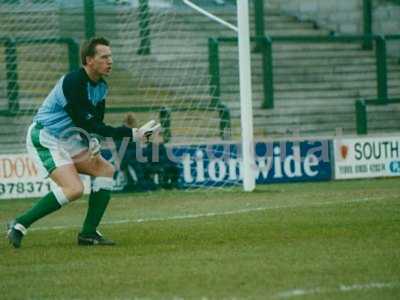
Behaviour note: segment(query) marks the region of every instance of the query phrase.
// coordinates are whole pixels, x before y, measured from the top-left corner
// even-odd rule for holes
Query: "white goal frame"
[[[209,18],[237,32],[238,40],[239,57],[240,91],[241,132],[242,159],[243,165],[243,187],[244,191],[253,191],[255,188],[255,171],[254,146],[253,116],[252,107],[251,67],[250,44],[249,13],[248,0],[237,0],[237,27],[206,11],[188,0],[183,0],[184,3]]]

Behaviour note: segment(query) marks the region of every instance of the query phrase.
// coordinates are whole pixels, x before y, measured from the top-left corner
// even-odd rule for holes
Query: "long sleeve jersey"
[[[80,69],[67,74],[60,79],[41,105],[33,121],[40,123],[48,132],[56,137],[60,137],[65,131],[75,127],[81,128],[89,133],[93,133],[105,137],[119,138],[128,137],[132,137],[132,130],[126,126],[116,127],[109,126],[103,123],[105,107],[105,100],[107,95],[108,89],[107,83],[102,79],[97,82],[91,81],[84,68]]]

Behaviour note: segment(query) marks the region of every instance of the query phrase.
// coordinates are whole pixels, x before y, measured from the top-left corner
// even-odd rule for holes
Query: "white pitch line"
[[[180,220],[202,218],[221,216],[241,214],[255,212],[259,211],[274,210],[285,209],[298,208],[317,207],[329,205],[345,204],[350,203],[361,203],[371,201],[375,201],[385,199],[382,197],[375,198],[365,197],[367,198],[362,198],[343,201],[312,203],[309,205],[298,204],[294,205],[268,206],[234,210],[221,212],[216,212],[193,214],[178,215],[166,217],[149,218],[129,219],[125,219],[113,221],[106,221],[101,223],[104,225],[114,225],[118,224],[139,223],[162,221],[167,221]],[[63,226],[48,226],[33,228],[29,231],[37,231],[48,230],[63,229],[78,228],[82,225],[65,225]]]
[[[387,283],[371,282],[373,283],[360,284],[346,285],[342,284],[337,287],[333,288],[325,288],[319,287],[308,289],[295,289],[282,292],[277,294],[275,298],[286,299],[311,295],[318,295],[335,292],[345,293],[348,292],[362,290],[378,289],[391,288],[395,288],[400,287],[400,282],[385,282]]]

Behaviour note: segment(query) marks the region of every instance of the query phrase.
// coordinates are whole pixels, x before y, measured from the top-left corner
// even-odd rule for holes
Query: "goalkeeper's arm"
[[[115,139],[121,139],[125,137],[133,138],[134,141],[139,141],[146,137],[152,136],[153,132],[160,129],[160,124],[159,124],[153,120],[148,122],[143,126],[139,128],[130,128],[126,126],[112,127],[114,126],[107,125],[94,116],[88,111],[81,107],[74,107],[73,105],[69,105],[65,108],[67,112],[76,126],[85,130],[89,133],[99,135],[105,137],[111,137]]]
[[[161,125],[153,120],[152,120],[139,128],[129,128],[131,134],[134,141],[143,140],[144,138],[148,139],[153,133],[160,129]],[[89,141],[89,151],[91,155],[91,157],[95,157],[96,156],[100,153],[101,149],[101,145],[99,139],[95,137],[92,137]]]

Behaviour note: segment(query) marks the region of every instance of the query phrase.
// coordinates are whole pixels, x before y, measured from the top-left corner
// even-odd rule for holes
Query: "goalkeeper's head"
[[[89,39],[82,44],[80,52],[81,58],[81,62],[90,78],[94,81],[97,81],[103,77],[109,75],[112,69],[112,63],[113,63],[111,50],[110,43],[106,38],[102,37],[97,37]]]

